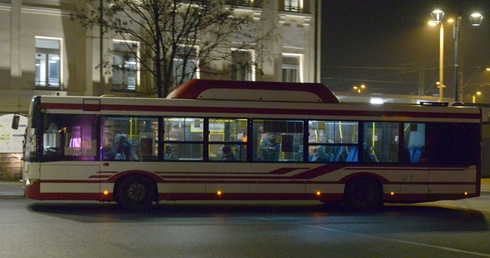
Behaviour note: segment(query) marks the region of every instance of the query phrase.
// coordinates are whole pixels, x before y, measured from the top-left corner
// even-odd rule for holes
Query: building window
[[[301,82],[300,69],[300,56],[298,55],[283,55],[282,58],[282,78],[283,82]]]
[[[231,56],[232,61],[231,66],[231,79],[239,81],[254,81],[253,66],[253,56],[251,51],[247,51],[233,50]]]
[[[227,3],[229,4],[233,4],[239,6],[254,6],[254,0],[228,0]]]
[[[198,78],[197,67],[198,66],[197,59],[197,48],[190,46],[180,46],[177,51],[175,56],[176,56],[173,60],[173,67],[174,83],[176,86],[189,80],[194,78]]]
[[[113,90],[126,91],[134,91],[137,89],[138,81],[138,71],[139,65],[137,61],[138,54],[139,48],[137,42],[115,40],[113,43],[113,51],[112,49],[113,58],[112,73],[113,71],[112,82]]]
[[[35,84],[36,88],[49,89],[59,89],[61,84],[61,64],[60,51],[61,39],[36,38],[35,41],[36,50],[35,67]]]
[[[284,9],[285,11],[296,12],[301,12],[302,10],[302,0],[284,0]]]

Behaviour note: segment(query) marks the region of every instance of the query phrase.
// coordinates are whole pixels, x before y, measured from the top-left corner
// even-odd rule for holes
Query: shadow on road
[[[46,202],[30,204],[26,207],[32,212],[85,223],[141,223],[158,221],[163,223],[171,221],[186,219],[210,219],[215,218],[250,219],[259,218],[265,221],[283,221],[288,220],[292,222],[296,220],[310,220],[314,223],[325,225],[353,224],[372,225],[376,226],[374,230],[386,233],[393,232],[425,232],[488,231],[487,221],[483,213],[473,210],[450,208],[437,206],[415,205],[388,205],[378,211],[370,212],[363,212],[353,211],[341,206],[327,206],[313,202],[190,202],[163,202],[144,212],[129,212],[115,204],[85,202],[79,203]]]

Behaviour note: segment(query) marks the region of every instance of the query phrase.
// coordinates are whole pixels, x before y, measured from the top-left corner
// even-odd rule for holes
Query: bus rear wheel
[[[129,210],[136,211],[145,210],[150,208],[156,196],[156,187],[153,181],[147,177],[140,175],[130,175],[122,178],[115,191],[116,195],[116,199],[119,204],[123,207]]]
[[[373,210],[382,206],[382,185],[375,180],[369,177],[363,177],[354,180],[348,183],[345,188],[344,196],[346,204],[350,207],[357,210]]]

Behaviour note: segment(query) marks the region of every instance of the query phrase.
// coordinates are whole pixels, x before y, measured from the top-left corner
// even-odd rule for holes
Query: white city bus
[[[36,200],[83,200],[114,201],[129,209],[136,210],[146,209],[159,200],[298,200],[341,201],[355,208],[368,209],[379,207],[384,203],[407,203],[475,197],[480,195],[481,143],[482,110],[472,107],[452,107],[437,105],[382,105],[341,103],[324,85],[308,83],[244,82],[226,81],[192,80],[175,89],[167,99],[148,98],[35,96],[32,100],[26,133],[24,159],[25,196]]]

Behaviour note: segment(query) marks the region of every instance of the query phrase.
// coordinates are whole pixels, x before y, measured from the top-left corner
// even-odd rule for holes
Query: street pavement
[[[17,198],[22,198],[23,196],[23,183],[20,181],[1,181],[0,179],[0,199]],[[481,183],[481,192],[490,192],[490,178],[482,178]]]

